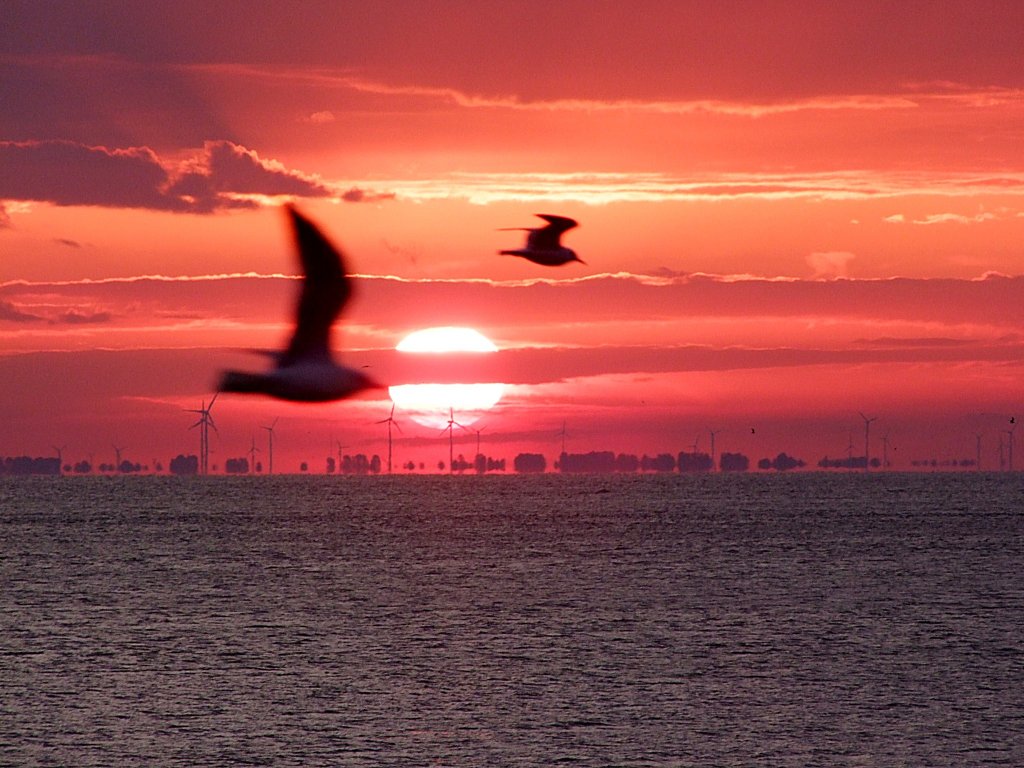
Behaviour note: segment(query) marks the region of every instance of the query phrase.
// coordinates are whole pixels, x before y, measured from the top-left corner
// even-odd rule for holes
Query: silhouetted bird
[[[543,214],[535,214],[549,223],[545,226],[538,228],[511,228],[528,232],[526,248],[499,251],[499,255],[510,255],[519,256],[538,264],[546,266],[559,266],[574,261],[585,263],[577,257],[574,251],[561,245],[560,238],[561,234],[579,225],[576,221],[567,217]]]
[[[304,273],[301,290],[296,308],[295,328],[288,346],[284,351],[269,353],[277,365],[266,373],[227,371],[222,377],[218,391],[253,394],[263,394],[285,400],[305,402],[321,402],[341,399],[362,390],[381,386],[360,371],[340,365],[333,359],[330,349],[331,328],[351,294],[352,286],[344,267],[342,255],[309,220],[289,205],[285,207],[292,224],[296,248]]]

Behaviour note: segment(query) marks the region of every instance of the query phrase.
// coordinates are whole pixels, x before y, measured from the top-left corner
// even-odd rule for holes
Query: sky
[[[784,452],[814,464],[825,456],[863,455],[868,417],[868,453],[904,470],[921,460],[975,459],[988,470],[1008,461],[1011,421],[1021,410],[1024,366],[1024,6],[1018,2],[614,2],[266,2],[10,2],[0,29],[0,410],[0,452],[113,462],[114,446],[144,465],[200,450],[194,412],[212,399],[220,370],[267,365],[245,350],[279,348],[288,337],[298,269],[282,204],[292,201],[344,251],[356,287],[334,339],[339,358],[390,384],[503,382],[499,404],[477,413],[453,401],[455,453],[512,458],[518,453],[604,450],[651,455],[693,450],[743,452],[755,461]],[[308,406],[224,393],[214,405],[210,465],[268,448],[266,425],[274,424],[275,471],[322,470],[328,454],[386,454],[390,396],[383,388],[343,402]],[[585,261],[551,269],[496,252],[519,245],[538,212],[571,216],[580,224],[563,239]],[[395,406],[394,465],[411,460],[431,471],[448,458],[448,434]],[[412,331],[439,326],[473,327],[499,347],[492,354],[417,355],[393,349]]]

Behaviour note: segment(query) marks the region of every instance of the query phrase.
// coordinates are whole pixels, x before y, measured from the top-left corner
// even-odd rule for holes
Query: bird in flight
[[[579,259],[574,251],[561,245],[560,238],[563,233],[579,225],[576,221],[567,217],[544,214],[535,214],[540,218],[548,222],[546,226],[535,228],[512,228],[528,232],[526,246],[521,249],[500,250],[498,254],[519,256],[543,266],[559,266],[574,261],[586,263]]]
[[[286,210],[292,226],[296,248],[304,275],[295,311],[295,326],[287,349],[267,353],[275,360],[275,367],[264,373],[226,371],[222,376],[218,391],[249,394],[261,394],[284,400],[303,402],[324,402],[342,399],[360,391],[381,386],[359,370],[347,367],[336,362],[330,350],[331,327],[351,295],[352,283],[346,272],[342,253],[333,246],[311,221],[288,205]]]

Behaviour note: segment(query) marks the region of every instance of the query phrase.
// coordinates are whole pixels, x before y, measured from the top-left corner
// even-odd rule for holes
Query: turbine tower
[[[201,414],[199,420],[188,429],[200,427],[200,455],[201,473],[204,475],[208,474],[209,442],[209,427],[213,427],[214,431],[218,432],[212,418],[211,411],[219,393],[213,396],[208,407],[204,400],[200,409],[185,409],[189,412]]]
[[[279,418],[275,418],[271,425],[260,427],[268,431],[268,474],[273,475],[273,441],[274,429]]]
[[[869,438],[870,424],[879,417],[867,417],[863,412],[859,412],[861,417],[864,421],[865,425],[865,467],[864,471],[868,472],[870,467],[869,460]]]
[[[1012,427],[1004,432],[1008,437],[1008,471],[1013,472],[1014,470],[1013,456],[1014,444],[1014,432],[1016,425],[1015,421],[1011,419]]]
[[[250,474],[254,474],[256,470],[255,454],[261,450],[256,447],[254,433],[251,433],[251,443],[249,451],[250,461],[249,470]]]
[[[391,411],[387,418],[374,422],[377,424],[387,423],[388,427],[388,461],[387,465],[389,474],[392,474],[392,425],[400,432],[402,431],[398,423],[394,418],[395,404],[392,403]]]
[[[888,469],[889,465],[888,455],[888,451],[890,447],[895,451],[896,449],[892,442],[887,434],[882,437],[883,455],[882,465],[883,469]]]
[[[988,412],[981,414],[984,416],[996,416],[1007,419],[1011,429],[999,431],[999,458],[1000,472],[1006,468],[1012,472],[1013,470],[1013,459],[1014,431],[1016,427],[1016,416],[1003,413],[995,413]],[[1008,436],[1008,465],[1004,463],[1004,446],[1003,435]]]
[[[58,475],[63,475],[63,457],[62,459],[63,452],[67,447],[67,445],[57,447],[59,446],[53,446],[54,449],[57,455],[58,463]]]
[[[119,447],[115,445],[111,447],[113,447],[115,451],[115,471],[120,472],[122,458],[121,458],[124,447]]]
[[[486,425],[479,428],[475,428],[471,431],[475,432],[477,440],[476,441],[476,456],[480,456],[480,451],[481,433],[486,429]]]
[[[722,429],[714,430],[708,429],[709,435],[710,435],[711,467],[713,473],[715,470],[715,439],[716,435],[722,432]]]
[[[451,475],[454,471],[453,466],[453,435],[454,427],[458,426],[462,429],[468,431],[468,429],[463,425],[454,420],[453,408],[450,407],[450,416],[446,427],[441,432],[442,436],[446,430],[449,434],[449,471]]]

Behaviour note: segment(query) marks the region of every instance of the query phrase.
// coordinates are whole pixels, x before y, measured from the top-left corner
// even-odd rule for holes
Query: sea
[[[800,473],[769,474],[9,478],[0,481],[0,766],[983,766],[1024,766],[1024,473]]]

